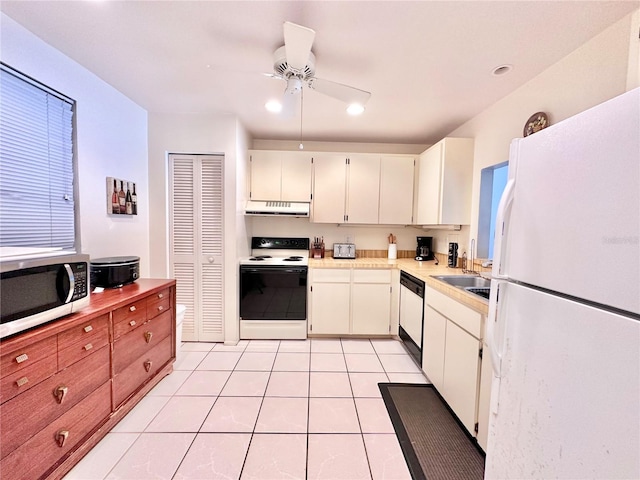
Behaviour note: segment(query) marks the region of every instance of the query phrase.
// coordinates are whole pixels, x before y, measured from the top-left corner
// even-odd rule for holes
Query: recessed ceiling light
[[[513,68],[513,66],[509,64],[505,64],[497,67],[493,69],[492,74],[495,76],[501,76],[506,74],[510,72]]]
[[[270,112],[274,113],[278,113],[282,111],[282,104],[277,100],[270,100],[265,104],[265,108]]]
[[[356,103],[354,103],[349,105],[347,109],[347,113],[351,115],[359,115],[363,113],[364,111],[364,106],[361,106],[363,105]]]

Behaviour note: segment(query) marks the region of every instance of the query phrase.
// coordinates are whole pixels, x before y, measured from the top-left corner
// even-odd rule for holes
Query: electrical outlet
[[[352,236],[350,235],[346,235],[346,243],[353,243],[352,240]]]

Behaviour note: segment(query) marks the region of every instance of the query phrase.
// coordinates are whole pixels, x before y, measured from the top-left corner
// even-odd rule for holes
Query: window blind
[[[60,247],[71,250],[75,248],[75,228],[73,123],[74,102],[2,64],[0,70],[0,246],[39,247]]]

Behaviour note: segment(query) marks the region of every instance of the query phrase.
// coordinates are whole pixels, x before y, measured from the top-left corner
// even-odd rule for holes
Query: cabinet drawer
[[[382,283],[391,284],[391,269],[353,269],[353,283]]]
[[[113,382],[114,409],[116,408],[127,398],[151,378],[170,360],[171,356],[173,339],[169,336],[143,355],[135,360],[120,373],[115,375]]]
[[[171,306],[171,300],[170,289],[166,289],[148,297],[147,298],[147,318],[150,319],[155,317],[160,314],[170,310]]]
[[[469,308],[448,296],[434,289],[427,287],[425,294],[425,303],[429,305],[437,311],[478,339],[482,339],[482,314]]]
[[[109,383],[105,383],[82,401],[73,409],[68,411],[43,429],[3,459],[0,463],[0,478],[5,478],[13,480],[32,480],[40,477],[44,474],[60,459],[73,450],[75,446],[89,434],[106,421],[111,411],[111,405],[109,393]],[[60,432],[68,432],[65,440],[60,447],[61,437]]]
[[[145,323],[139,328],[132,332],[119,338],[115,343],[113,353],[114,373],[118,374],[133,362],[137,358],[143,355],[154,347],[165,338],[171,334],[172,324],[172,312],[165,312],[165,313]]]
[[[120,308],[113,311],[114,339],[124,334],[137,328],[146,321],[146,297],[136,302]]]
[[[75,327],[71,328],[64,332],[58,334],[58,349],[64,349],[76,343],[80,343],[84,344],[92,342],[96,336],[101,336],[105,331],[108,339],[109,315],[105,314],[86,322],[79,324]]]
[[[4,402],[30,389],[35,386],[43,380],[54,374],[57,370],[57,357],[54,349],[50,356],[49,356],[9,375],[2,374],[0,385],[0,403]]]
[[[0,358],[0,370],[3,376],[10,375],[20,370],[30,367],[40,360],[50,357],[55,357],[57,345],[57,340],[55,335],[19,349],[13,349],[0,343],[0,351],[2,356]]]
[[[108,344],[109,340],[108,323],[104,322],[101,326],[96,325],[96,328],[88,332],[85,337],[78,335],[79,341],[64,348],[59,343],[58,358],[58,368],[62,369],[90,355],[97,350]],[[104,317],[108,320],[108,316]],[[83,331],[81,328],[77,330]],[[66,332],[60,335],[68,333]]]
[[[48,379],[21,395],[3,404],[0,410],[0,442],[2,446],[1,456],[3,458],[14,450],[36,433],[44,428],[109,380],[110,371],[109,360],[109,348],[105,347],[93,353],[82,362],[78,362]]]
[[[351,272],[350,269],[313,269],[313,282],[320,282],[327,283],[325,282],[340,283],[349,283],[350,281]]]

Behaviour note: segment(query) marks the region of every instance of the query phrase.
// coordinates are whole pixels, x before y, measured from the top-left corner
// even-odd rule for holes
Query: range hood
[[[258,216],[274,216],[276,215],[292,217],[309,217],[310,207],[308,202],[267,201],[258,201],[248,200],[245,211],[245,215]]]

